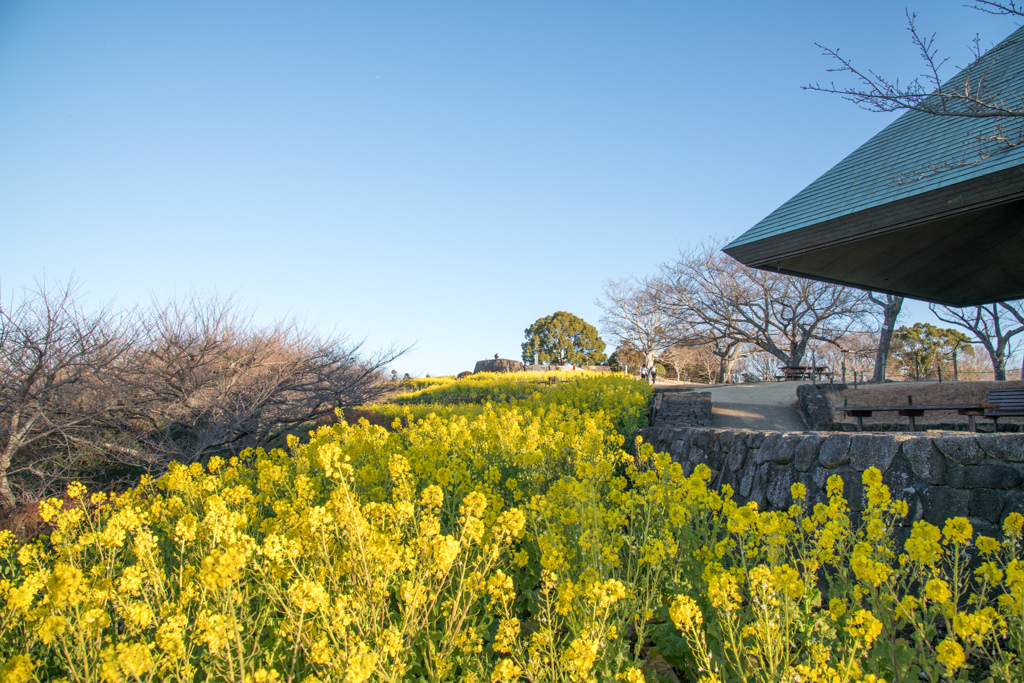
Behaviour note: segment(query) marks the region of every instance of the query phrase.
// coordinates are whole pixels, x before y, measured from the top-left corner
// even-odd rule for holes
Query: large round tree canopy
[[[600,337],[596,328],[574,314],[561,311],[539,319],[525,331],[526,339],[522,346],[524,362],[531,363],[536,359],[542,364],[554,364],[597,365],[605,362],[607,356],[604,352],[606,347],[605,343]]]

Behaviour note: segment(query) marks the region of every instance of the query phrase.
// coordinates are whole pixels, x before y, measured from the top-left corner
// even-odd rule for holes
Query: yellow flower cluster
[[[622,448],[648,412],[650,388],[620,377],[574,377],[570,383],[505,386],[511,379],[478,378],[470,389],[453,380],[431,382],[416,400],[502,391],[505,399],[466,405],[416,404],[373,408],[400,420],[391,432],[364,422],[319,428],[304,442],[291,436],[287,448],[171,468],[165,475],[118,496],[90,495],[78,484],[68,489],[69,504],[47,500],[40,509],[53,528],[49,537],[22,544],[0,532],[0,681],[335,681],[654,681],[669,664],[695,681],[886,681],[972,677],[1023,681],[1024,605],[1024,516],[1007,515],[1001,539],[975,535],[967,519],[906,525],[907,505],[892,498],[878,470],[868,469],[859,482],[833,477],[825,485],[827,500],[810,507],[807,486],[794,483],[788,511],[763,511],[711,486],[713,472],[703,465],[686,477],[679,463],[639,442],[631,453]],[[863,484],[865,508],[852,515],[843,490]]]

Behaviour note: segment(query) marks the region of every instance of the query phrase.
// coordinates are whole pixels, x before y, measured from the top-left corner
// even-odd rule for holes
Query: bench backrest
[[[1024,388],[1009,388],[1005,389],[991,389],[988,393],[988,402],[999,405],[998,410],[1002,411],[1007,410],[1024,411]]]

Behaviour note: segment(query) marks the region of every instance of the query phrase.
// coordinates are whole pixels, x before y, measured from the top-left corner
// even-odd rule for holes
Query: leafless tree
[[[721,382],[721,359],[716,353],[716,348],[711,344],[705,344],[677,343],[664,350],[658,358],[660,362],[673,369],[676,375],[676,380],[694,381],[704,383]]]
[[[20,498],[33,498],[72,478],[112,480],[114,470],[131,479],[144,471],[160,471],[172,460],[192,462],[216,453],[233,454],[249,446],[268,446],[287,433],[329,415],[335,408],[372,402],[392,390],[382,370],[407,349],[391,348],[367,355],[362,344],[341,336],[321,337],[293,322],[259,327],[230,300],[196,296],[154,307],[149,313],[85,313],[73,285],[28,289],[18,303],[0,308],[0,507],[10,507]]]
[[[350,343],[346,337],[322,338],[292,322],[260,327],[232,301],[197,295],[155,306],[145,319],[147,332],[140,371],[134,378],[137,395],[134,409],[125,413],[118,429],[131,432],[135,446],[125,455],[138,458],[158,458],[161,466],[170,460],[192,462],[214,452],[236,452],[247,447],[265,446],[299,426],[329,415],[337,407],[369,403],[390,391],[383,369],[406,350],[392,348],[364,358],[361,343]]]
[[[935,35],[927,36],[919,32],[915,15],[907,11],[908,30],[913,44],[921,56],[924,73],[908,81],[885,76],[873,70],[857,67],[837,49],[817,45],[838,65],[828,71],[850,75],[854,85],[838,85],[834,82],[810,84],[805,89],[837,94],[869,111],[878,112],[913,111],[940,117],[972,118],[992,122],[987,126],[982,125],[971,139],[965,140],[965,151],[952,159],[936,159],[912,177],[895,179],[898,184],[928,176],[949,169],[978,163],[1002,149],[1015,146],[1024,140],[1024,127],[1016,123],[1024,114],[1024,92],[1001,92],[992,85],[989,73],[994,60],[982,60],[980,41],[976,36],[971,47],[972,65],[955,78],[943,82],[942,70],[950,58],[940,56],[935,43]],[[974,8],[991,14],[1024,17],[1024,9],[1013,2],[974,0]]]
[[[1024,301],[1018,300],[961,308],[930,304],[929,308],[940,320],[960,327],[971,333],[988,353],[992,363],[995,381],[1006,381],[1006,363],[1013,350],[1013,338],[1024,330]]]
[[[668,293],[666,300],[675,319],[707,340],[715,340],[732,351],[746,345],[765,351],[787,366],[800,366],[811,341],[835,342],[851,331],[861,327],[868,310],[867,293],[846,287],[749,268],[720,252],[715,244],[706,244],[680,255],[678,260],[663,267],[664,280]]]
[[[868,331],[852,332],[831,343],[816,342],[812,345],[816,364],[827,366],[833,373],[836,381],[851,381],[855,372],[865,377],[867,370],[875,368],[877,362],[878,334]],[[849,374],[844,376],[844,368]]]
[[[605,285],[602,298],[595,302],[604,312],[600,320],[604,331],[622,342],[628,342],[630,346],[643,354],[645,364],[652,363],[656,354],[674,343],[676,338],[670,324],[667,308],[663,299],[663,289],[655,279],[609,280]]]
[[[871,302],[881,308],[881,324],[879,332],[873,372],[872,382],[884,382],[886,378],[886,368],[894,330],[904,301],[904,297],[890,294],[878,294],[871,291],[868,295]]]
[[[4,307],[0,300],[0,507],[14,506],[17,498],[11,478],[23,474],[47,483],[61,472],[73,471],[74,465],[67,457],[67,450],[90,435],[97,423],[125,406],[124,378],[132,364],[135,330],[127,316],[115,316],[105,309],[91,316],[82,310],[73,280],[64,285],[42,283],[23,292],[18,302]]]

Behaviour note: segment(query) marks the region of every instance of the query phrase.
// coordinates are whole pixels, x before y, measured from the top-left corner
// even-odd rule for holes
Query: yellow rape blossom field
[[[627,442],[648,413],[651,388],[626,378],[607,375],[521,391],[505,401],[459,406],[377,406],[396,420],[391,432],[364,422],[321,427],[304,441],[290,437],[287,448],[180,467],[116,497],[69,486],[67,502],[48,501],[40,508],[53,533],[25,544],[0,539],[0,659],[3,682],[52,681],[545,681],[857,681],[1024,680],[1024,572],[1021,515],[1008,515],[1000,539],[975,536],[967,519],[951,519],[941,528],[917,521],[904,548],[894,547],[892,528],[905,522],[906,505],[892,498],[876,469],[864,472],[867,510],[853,522],[838,477],[828,482],[828,504],[808,505],[798,483],[788,511],[759,511],[707,486],[712,472],[702,465],[688,478],[668,456]]]

